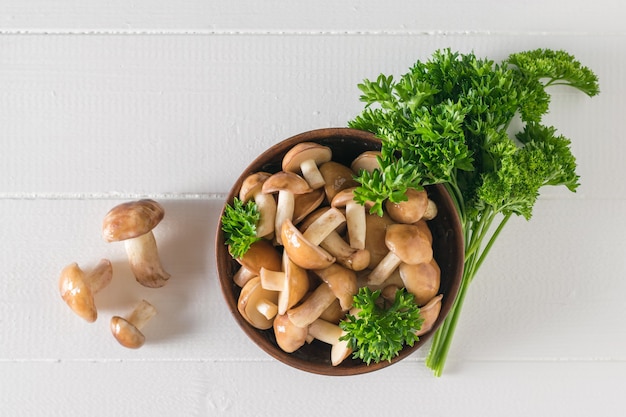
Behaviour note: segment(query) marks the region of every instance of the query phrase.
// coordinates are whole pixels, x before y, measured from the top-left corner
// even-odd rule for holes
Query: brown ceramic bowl
[[[322,342],[315,341],[302,347],[294,353],[286,353],[279,348],[275,341],[273,330],[259,330],[251,326],[240,314],[237,307],[240,288],[234,284],[232,278],[239,265],[230,255],[225,244],[220,222],[217,229],[215,246],[218,277],[220,282],[224,298],[237,323],[253,342],[272,357],[294,368],[317,374],[338,376],[362,374],[384,368],[405,358],[413,353],[425,343],[440,325],[448,313],[459,288],[463,266],[463,241],[460,222],[451,198],[443,186],[428,186],[429,197],[436,202],[438,209],[437,217],[429,222],[433,237],[434,256],[441,269],[440,292],[443,296],[441,312],[432,330],[423,336],[411,347],[406,346],[392,362],[385,361],[368,365],[357,359],[348,358],[337,366],[330,365],[330,347]],[[246,169],[236,181],[229,193],[226,201],[229,205],[237,195],[244,179],[250,174],[258,171],[275,172],[281,170],[281,161],[286,152],[296,144],[305,141],[318,142],[331,148],[333,152],[333,160],[349,165],[356,156],[367,150],[380,150],[380,142],[375,136],[367,132],[346,128],[327,128],[302,133],[287,139],[273,146],[257,157]]]

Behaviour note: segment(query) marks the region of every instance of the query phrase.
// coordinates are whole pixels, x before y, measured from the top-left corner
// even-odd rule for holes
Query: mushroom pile
[[[235,259],[240,266],[233,276],[234,283],[241,287],[237,310],[249,324],[258,329],[273,330],[277,344],[283,351],[291,353],[316,339],[331,346],[330,363],[336,367],[352,353],[346,341],[339,340],[344,333],[339,324],[348,312],[358,314],[352,307],[354,296],[363,285],[381,291],[382,297],[392,301],[396,291],[403,288],[414,295],[424,322],[417,335],[428,333],[440,313],[442,296],[439,292],[441,270],[433,256],[432,237],[427,221],[437,216],[437,207],[424,190],[409,190],[407,201],[400,203],[387,203],[383,215],[370,214],[368,205],[360,205],[354,199],[354,190],[359,185],[353,178],[362,170],[371,171],[378,167],[378,151],[366,151],[347,165],[334,161],[331,148],[312,142],[302,142],[289,149],[282,161],[282,170],[274,173],[256,172],[244,179],[238,196],[244,202],[255,201],[260,214],[256,231],[258,239],[245,254]]]
[[[102,235],[105,241],[110,242],[124,241],[127,256],[131,270],[137,282],[146,288],[160,288],[166,284],[170,276],[162,267],[159,256],[156,241],[152,231],[164,217],[164,209],[158,202],[148,199],[143,199],[137,201],[125,202],[114,207],[105,215],[102,226]],[[114,276],[111,261],[103,258],[91,271],[84,272],[75,262],[68,265],[62,270],[58,281],[59,289],[62,298],[74,313],[89,323],[96,322],[98,314],[94,298],[96,293],[108,286]],[[135,349],[144,345],[145,337],[140,330],[157,312],[153,305],[142,299],[127,317],[113,316],[109,327],[115,339],[124,347]]]

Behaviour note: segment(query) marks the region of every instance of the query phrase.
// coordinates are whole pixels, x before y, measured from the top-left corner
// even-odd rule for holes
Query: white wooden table
[[[624,130],[626,45],[625,14],[621,0],[575,1],[565,4],[558,0],[438,2],[404,0],[389,4],[378,1],[181,1],[3,0],[0,4],[0,266],[0,416],[62,416],[355,415],[490,416],[624,416],[626,375],[626,330],[623,298],[626,291],[626,175]],[[554,89],[552,110],[546,121],[572,140],[583,184],[575,195],[556,189],[543,192],[531,221],[511,220],[471,289],[443,377],[435,378],[423,364],[426,349],[393,366],[365,376],[336,378],[307,374],[274,361],[246,338],[223,303],[215,272],[213,237],[224,197],[240,170],[267,147],[294,134],[315,128],[343,126],[362,109],[356,83],[383,73],[401,74],[415,61],[445,47],[501,60],[512,52],[541,47],[568,50],[599,75],[602,94],[592,99],[572,91]],[[103,215],[117,203],[143,197],[155,198],[166,208],[166,217],[155,231],[164,264],[173,277],[165,289],[151,290],[138,286],[131,277],[122,245],[105,243],[99,234]],[[70,313],[56,290],[59,270],[72,261],[88,269],[103,256],[112,259],[116,278],[97,298],[100,317],[89,325]],[[158,306],[159,314],[146,328],[148,344],[134,352],[115,343],[108,330],[110,316],[127,313],[142,296]]]

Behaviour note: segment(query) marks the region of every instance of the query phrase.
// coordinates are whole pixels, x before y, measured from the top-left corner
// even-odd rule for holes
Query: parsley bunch
[[[421,327],[423,320],[420,315],[419,308],[414,301],[414,295],[403,289],[396,291],[394,302],[388,306],[383,302],[379,303],[380,290],[373,291],[367,287],[361,287],[354,297],[353,309],[340,323],[340,327],[347,333],[339,340],[348,340],[348,347],[353,348],[353,357],[361,359],[369,365],[373,361],[377,363],[384,360],[391,361],[405,345],[412,346],[420,338],[415,334]]]
[[[373,173],[361,172],[357,179],[360,184],[355,193],[357,202],[374,201],[372,212],[381,213],[384,201],[400,202],[406,199],[406,188],[443,183],[452,197],[462,223],[465,245],[465,267],[460,290],[450,313],[435,335],[426,363],[439,376],[442,372],[467,289],[502,229],[512,215],[520,215],[529,220],[541,187],[548,185],[563,185],[574,192],[579,184],[575,159],[570,148],[570,141],[557,133],[556,128],[541,124],[542,116],[548,112],[550,98],[546,88],[555,84],[576,88],[591,97],[599,93],[597,76],[567,52],[540,49],[512,54],[501,63],[479,58],[472,53],[462,54],[447,49],[436,51],[428,61],[419,61],[397,80],[390,76],[381,75],[374,81],[366,80],[358,85],[366,108],[348,126],[375,133],[381,140],[380,170]],[[521,131],[511,134],[512,120],[521,119]]]

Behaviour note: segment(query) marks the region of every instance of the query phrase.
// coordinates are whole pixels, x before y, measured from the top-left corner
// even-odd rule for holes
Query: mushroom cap
[[[59,285],[60,294],[62,298],[72,310],[76,314],[88,322],[94,322],[97,318],[97,311],[94,300],[94,296],[89,285],[85,280],[86,276],[85,274],[76,263],[72,263],[64,268],[60,274]]]
[[[351,168],[354,173],[358,174],[362,169],[371,173],[371,172],[380,167],[377,157],[381,155],[381,151],[377,151],[369,150],[371,151],[366,151],[357,156],[351,163]]]
[[[242,289],[238,301],[238,310],[244,319],[254,327],[263,330],[271,328],[273,324],[274,316],[270,320],[257,309],[257,305],[261,302],[268,302],[273,304],[277,304],[278,292],[264,289],[261,284],[260,278],[257,276],[246,283]]]
[[[278,296],[278,308],[279,314],[283,314],[292,307],[302,300],[309,290],[310,284],[309,277],[307,271],[296,264],[286,255],[283,258],[283,270],[285,274],[285,286]]]
[[[359,185],[353,178],[354,174],[350,168],[343,164],[334,161],[330,161],[323,164],[318,168],[325,181],[324,188],[327,200],[330,202],[334,197],[336,193],[346,188],[355,187]]]
[[[318,246],[312,245],[294,225],[288,218],[281,226],[281,236],[285,251],[290,259],[299,266],[305,269],[323,269],[335,262],[335,258],[327,252]]]
[[[354,295],[358,292],[357,277],[355,272],[336,263],[332,263],[329,267],[322,269],[317,269],[312,271],[317,275],[328,285],[337,299],[339,300],[341,308],[346,311],[352,307]]]
[[[296,172],[300,170],[300,165],[304,162],[310,160],[314,160],[316,165],[322,164],[331,160],[332,156],[332,152],[330,148],[313,142],[301,142],[291,148],[284,156],[282,162],[282,167],[283,171]]]
[[[420,308],[420,314],[423,319],[422,327],[416,333],[417,336],[420,336],[430,331],[434,325],[436,321],[439,316],[441,310],[443,294],[439,294],[431,299],[427,304]]]
[[[253,243],[245,254],[237,260],[240,264],[252,272],[253,274],[258,275],[262,266],[269,270],[276,271],[281,270],[282,259],[281,255],[271,242],[265,239],[261,239]]]
[[[429,262],[412,265],[402,263],[399,267],[399,274],[406,289],[414,295],[416,304],[420,306],[424,305],[430,300],[437,295],[440,287],[440,277],[441,273],[438,265],[434,258]]]
[[[256,172],[248,176],[243,182],[240,189],[239,194],[239,199],[245,202],[253,198],[254,194],[262,191],[263,184],[272,174],[265,172],[259,171],[261,172]]]
[[[389,250],[385,243],[386,228],[390,225],[395,223],[393,221],[385,212],[382,217],[375,214],[366,213],[366,228],[365,249],[370,253],[369,269],[373,269],[385,256]]]
[[[320,188],[304,194],[295,195],[294,200],[294,210],[292,218],[293,223],[297,224],[320,206],[324,199],[325,195],[324,190]]]
[[[262,190],[265,193],[275,193],[284,190],[288,191],[294,194],[303,194],[311,192],[313,190],[305,179],[298,175],[292,172],[280,171],[273,174],[263,183]]]
[[[387,227],[385,237],[385,243],[390,251],[392,252],[405,263],[410,264],[417,264],[430,261],[433,257],[433,250],[431,245],[424,233],[420,231],[419,227],[415,225],[405,224],[392,224]]]
[[[407,200],[398,203],[394,203],[389,200],[385,203],[386,210],[390,217],[397,222],[402,223],[414,223],[418,221],[422,218],[428,207],[428,198],[426,190],[417,190],[410,188],[406,191]]]
[[[104,239],[108,242],[121,241],[137,237],[145,234],[151,231],[164,217],[164,210],[162,206],[154,200],[148,199],[137,200],[120,204],[112,208],[105,216],[102,227],[102,232]]]
[[[111,332],[116,339],[122,346],[133,349],[141,348],[145,342],[145,337],[141,331],[134,325],[125,319],[119,316],[115,316],[111,318],[110,326]]]
[[[342,208],[351,203],[357,203],[354,199],[354,191],[357,187],[350,187],[341,190],[335,195],[331,201],[331,206],[333,207]]]
[[[287,353],[291,353],[295,351],[305,344],[308,333],[308,328],[296,326],[289,318],[287,314],[282,314],[275,317],[273,324],[274,333],[276,338],[276,342],[281,349]]]

